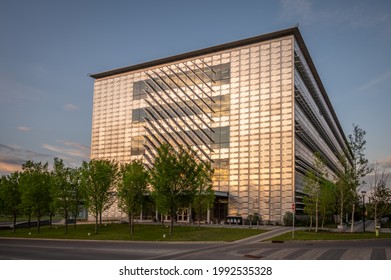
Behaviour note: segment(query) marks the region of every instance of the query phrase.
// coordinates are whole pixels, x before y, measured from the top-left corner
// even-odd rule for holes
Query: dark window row
[[[165,71],[168,76],[166,76],[161,72],[157,73],[164,79],[164,83],[157,76],[155,80],[159,85],[158,87],[153,81],[149,79],[133,83],[133,100],[138,100],[142,99],[146,97],[145,91],[154,91],[149,88],[151,87],[157,91],[161,90],[159,86],[165,90],[169,90],[165,83],[166,83],[172,88],[182,87],[186,87],[186,84],[191,86],[195,83],[197,84],[201,84],[205,82],[209,83],[211,78],[215,83],[212,85],[226,84],[230,84],[230,63],[227,63],[209,67],[212,69],[206,68],[208,67],[203,68],[199,67],[203,70],[195,69],[192,71],[187,71],[183,70],[184,73],[176,71],[175,67],[170,67],[175,71],[176,75],[170,73],[170,71],[166,70]]]
[[[202,113],[201,108],[205,113],[209,113],[212,111],[206,106],[205,106],[201,100],[195,100],[196,106],[193,102],[187,101],[185,105],[182,101],[175,104],[170,104],[177,113],[176,115],[166,104],[162,104],[163,110],[157,106],[153,107],[152,109],[148,107],[146,109],[151,112],[156,119],[162,119],[162,117],[165,119],[176,118],[178,113],[182,117],[189,116],[193,116],[194,114],[201,115]],[[212,98],[215,102],[211,102],[208,98],[204,98],[203,101],[208,103],[214,112],[211,116],[215,116],[225,115],[229,114],[230,104],[230,98],[229,94],[217,96]],[[137,109],[133,109],[132,114],[132,122],[145,122],[144,118],[148,116],[145,109],[143,108],[139,108]],[[154,112],[158,110],[158,113]]]
[[[198,130],[194,130],[194,132],[187,131],[187,134],[194,139],[195,142],[199,145],[203,144],[199,138],[203,139],[205,143],[209,144],[212,149],[216,149],[227,148],[229,147],[229,142],[230,128],[228,125],[223,127],[219,127],[213,128],[213,131],[206,129],[202,131]],[[135,136],[137,137],[132,137],[131,142],[131,155],[140,155],[144,153],[144,148],[142,144],[146,143],[143,136]],[[165,134],[161,134],[167,139],[171,139],[173,136],[180,144],[183,138],[186,142],[191,144],[184,132],[180,131],[175,133],[170,133],[170,137]],[[211,142],[205,135],[206,133],[212,140]],[[155,134],[156,137],[160,139],[159,135]]]

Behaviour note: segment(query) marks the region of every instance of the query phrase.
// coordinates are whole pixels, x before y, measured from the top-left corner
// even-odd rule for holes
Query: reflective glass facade
[[[91,158],[114,159],[122,163],[141,158],[146,165],[152,164],[157,147],[165,141],[176,147],[180,145],[190,148],[197,152],[199,160],[212,162],[215,172],[213,180],[216,192],[227,194],[228,206],[227,214],[244,218],[258,212],[264,221],[281,221],[285,211],[291,211],[292,203],[296,202],[299,209],[303,190],[303,175],[311,166],[314,151],[319,151],[326,159],[331,175],[340,168],[336,155],[344,148],[344,136],[340,126],[299,33],[298,29],[294,28],[275,33],[191,53],[145,64],[92,75],[95,79],[93,109]],[[105,214],[109,217],[120,218],[124,216],[115,205]]]

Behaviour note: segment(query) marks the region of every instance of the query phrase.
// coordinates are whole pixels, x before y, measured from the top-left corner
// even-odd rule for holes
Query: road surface
[[[354,260],[358,259],[369,260],[375,259],[386,260],[391,260],[391,239],[356,240],[350,241],[293,241],[281,243],[261,242],[240,242],[184,243],[152,242],[93,241],[50,240],[28,239],[12,239],[0,238],[0,259],[55,260],[127,260],[136,259],[140,260],[157,259],[165,260],[176,259],[214,260],[227,259],[233,260],[248,259],[276,259],[299,260],[334,260],[345,259]]]

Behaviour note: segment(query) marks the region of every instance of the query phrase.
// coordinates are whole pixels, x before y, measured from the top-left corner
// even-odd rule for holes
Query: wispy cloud
[[[299,22],[300,24],[309,25],[317,24],[338,25],[347,25],[353,28],[364,28],[371,27],[391,21],[390,15],[385,11],[374,8],[373,5],[368,5],[364,3],[361,3],[350,5],[348,9],[340,5],[332,7],[327,7],[317,8],[313,5],[314,1],[306,0],[280,0],[280,5],[281,9],[280,16],[283,20],[293,23]]]
[[[391,70],[377,77],[374,78],[368,82],[358,88],[356,91],[361,92],[366,92],[370,93],[371,92],[379,85],[389,80],[391,80]]]
[[[81,165],[82,161],[88,161],[90,157],[90,147],[74,142],[66,140],[61,140],[56,142],[59,144],[54,145],[45,143],[40,146],[45,149],[49,151],[53,154],[53,158],[56,157],[63,159],[65,164],[69,166],[76,167]]]
[[[41,147],[49,151],[53,152],[55,157],[59,157],[69,161],[75,162],[79,162],[83,160],[88,160],[89,158],[90,148],[87,146],[71,141],[66,140],[62,140],[58,141],[59,145],[55,145],[44,143]]]
[[[73,111],[78,110],[78,107],[76,105],[72,104],[66,104],[62,107],[66,110],[69,111]]]
[[[82,144],[66,140],[60,140],[59,142],[66,146],[69,146],[74,147],[80,150],[89,151],[90,147],[86,146],[87,145],[82,145]]]
[[[21,169],[23,164],[28,160],[40,161],[45,162],[49,160],[51,156],[47,154],[38,153],[24,148],[19,146],[16,146],[0,144],[0,175],[8,174],[16,171]]]
[[[307,0],[281,0],[280,3],[281,8],[282,8],[281,12],[281,16],[283,19],[290,20],[294,18],[300,19],[307,22],[308,21],[312,21],[313,19],[313,10],[311,2]]]
[[[85,150],[81,150],[76,148],[75,149],[63,147],[56,146],[48,144],[42,144],[42,148],[43,148],[55,153],[57,157],[64,157],[64,156],[68,158],[71,157],[84,158],[88,157],[88,152],[87,154]]]
[[[31,131],[31,128],[26,126],[19,126],[16,128],[20,131],[27,132]]]
[[[373,162],[372,168],[373,168],[371,173],[367,174],[364,178],[365,183],[364,189],[368,191],[371,191],[371,187],[375,184],[375,182],[379,180],[383,173],[385,175],[386,183],[388,186],[391,182],[391,176],[388,175],[391,169],[391,157],[390,155],[387,159]]]
[[[22,169],[22,166],[26,161],[31,160],[37,162],[49,162],[50,166],[53,162],[53,158],[57,157],[63,159],[65,164],[73,167],[80,166],[83,160],[89,160],[89,147],[72,141],[63,140],[57,142],[59,145],[42,144],[42,148],[48,152],[46,153],[40,153],[29,150],[19,146],[0,144],[0,175],[8,174]]]
[[[379,164],[385,169],[390,169],[391,171],[391,156],[387,157],[389,158],[379,161]]]
[[[20,104],[22,102],[29,102],[31,105],[31,102],[41,102],[47,96],[46,92],[39,88],[25,84],[22,82],[10,79],[11,78],[6,78],[6,75],[0,75],[0,88],[2,103]]]

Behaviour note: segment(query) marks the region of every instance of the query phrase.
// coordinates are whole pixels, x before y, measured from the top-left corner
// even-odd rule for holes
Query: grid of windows
[[[256,213],[260,214],[263,221],[281,221],[285,212],[291,210],[292,203],[300,201],[303,194],[303,174],[312,166],[313,151],[319,151],[325,156],[331,174],[340,168],[336,154],[343,149],[343,135],[339,132],[332,114],[293,35],[289,35],[173,62],[95,79],[91,157],[115,159],[122,163],[141,157],[149,165],[155,155],[155,148],[162,142],[169,142],[172,146],[186,145],[194,149],[201,160],[210,160],[215,170],[213,181],[215,191],[228,194],[228,215],[239,215],[245,218]],[[115,205],[105,214],[109,216],[124,216]]]

